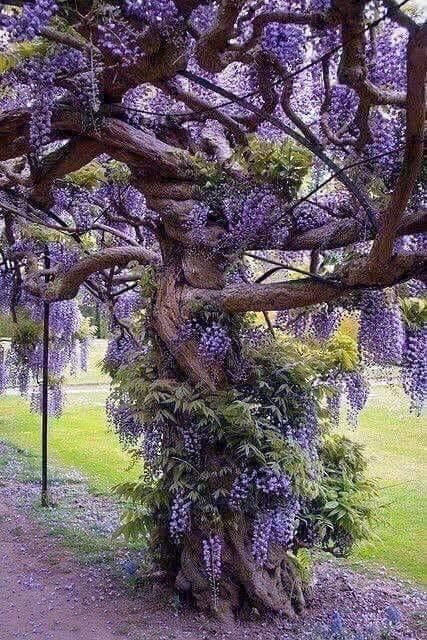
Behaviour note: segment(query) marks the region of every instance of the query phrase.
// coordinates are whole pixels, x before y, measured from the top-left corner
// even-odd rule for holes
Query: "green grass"
[[[116,435],[107,429],[104,408],[106,393],[93,393],[69,394],[66,410],[61,418],[50,420],[49,443],[49,454],[52,462],[68,468],[75,467],[87,476],[91,490],[98,492],[107,492],[115,484],[138,476],[138,468],[134,467],[128,470],[131,460],[129,455],[123,451]],[[0,438],[36,454],[40,453],[40,417],[29,412],[28,403],[16,396],[8,396],[0,399]]]
[[[361,427],[349,435],[365,445],[370,464],[370,474],[378,479],[381,487],[381,500],[384,505],[374,540],[364,545],[353,554],[353,561],[380,563],[404,576],[427,584],[427,547],[424,541],[424,525],[426,509],[427,481],[425,458],[426,435],[425,420],[409,414],[408,403],[399,387],[376,386],[368,404],[361,417]],[[106,493],[111,486],[126,479],[137,477],[139,470],[135,467],[127,470],[131,459],[121,448],[116,436],[107,429],[104,410],[106,393],[83,390],[79,393],[70,393],[65,413],[60,419],[50,421],[49,451],[52,462],[68,468],[75,467],[88,477],[91,490]],[[29,412],[27,403],[16,396],[0,397],[0,437],[38,455],[40,448],[40,418]],[[91,366],[88,373],[75,379],[80,384],[108,383],[108,379],[94,365],[101,359],[105,346],[105,341],[96,341],[91,354]]]
[[[427,510],[426,422],[425,417],[417,417],[409,413],[408,401],[401,390],[396,386],[387,388],[376,386],[367,407],[362,414],[360,427],[349,436],[365,445],[370,464],[370,474],[378,479],[381,489],[381,501],[383,505],[380,515],[381,519],[375,531],[375,538],[370,542],[365,544],[354,554],[355,558],[372,561],[382,564],[404,576],[412,578],[427,585],[427,548],[425,532],[425,515]]]

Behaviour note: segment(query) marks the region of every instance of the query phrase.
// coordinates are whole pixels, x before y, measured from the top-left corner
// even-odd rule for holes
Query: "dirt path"
[[[128,603],[118,596],[111,583],[103,581],[101,585],[94,569],[79,567],[70,553],[54,544],[49,536],[25,516],[16,512],[13,507],[5,502],[0,506],[0,640],[39,638],[46,640],[116,640],[121,637],[126,637],[131,620],[135,615]]]
[[[28,639],[53,640],[231,640],[317,640],[324,637],[334,611],[339,610],[349,631],[381,626],[387,606],[394,605],[402,613],[402,622],[393,631],[392,640],[425,640],[426,595],[402,581],[389,579],[386,574],[369,577],[338,565],[324,562],[317,567],[313,587],[313,597],[304,617],[291,621],[281,618],[265,621],[253,614],[250,621],[238,622],[231,628],[225,628],[185,608],[177,608],[170,591],[165,586],[152,584],[136,594],[126,590],[123,584],[111,577],[107,567],[98,564],[84,565],[40,524],[34,522],[31,510],[22,506],[28,501],[29,484],[21,483],[16,471],[10,475],[0,473],[0,640]],[[362,637],[373,640],[383,636],[376,632]],[[81,520],[76,519],[75,524],[80,532]]]

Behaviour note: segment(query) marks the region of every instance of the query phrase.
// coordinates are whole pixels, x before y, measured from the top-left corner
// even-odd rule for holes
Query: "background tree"
[[[80,341],[84,367],[88,331],[74,301],[80,289],[110,314],[112,336],[104,364],[114,378],[107,413],[123,439],[144,453],[144,476],[140,483],[122,486],[121,493],[135,502],[122,527],[127,534],[144,533],[181,591],[192,594],[199,606],[225,616],[246,605],[290,615],[305,605],[298,550],[316,544],[341,553],[365,533],[372,487],[364,479],[361,452],[344,438],[328,435],[343,393],[348,397],[350,420],[354,422],[367,396],[362,364],[399,365],[413,408],[419,410],[425,397],[425,307],[421,299],[425,276],[425,210],[422,204],[423,133],[425,109],[426,27],[392,0],[280,1],[123,0],[2,2],[3,37],[0,130],[2,244],[0,270],[0,308],[13,319],[11,348],[0,353],[0,387],[17,383],[24,394],[33,383],[33,405],[37,405],[42,300],[50,303],[53,328],[50,369],[51,411],[60,412],[61,376],[68,365],[74,366]],[[333,338],[343,313],[359,313],[359,352],[343,336]],[[261,329],[249,312],[264,312],[268,329]],[[286,333],[275,332],[268,311],[279,311],[276,322]],[[345,503],[337,499],[344,483]]]

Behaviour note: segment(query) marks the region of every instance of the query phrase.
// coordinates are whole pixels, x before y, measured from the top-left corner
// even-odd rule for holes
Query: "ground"
[[[346,434],[366,445],[371,475],[379,479],[383,506],[373,540],[355,551],[351,558],[355,563],[368,561],[383,565],[405,577],[427,585],[427,547],[424,532],[424,515],[427,511],[427,477],[425,459],[426,436],[427,432],[425,417],[417,417],[409,413],[407,399],[398,385],[375,384],[367,406],[362,413],[360,427],[352,433],[346,430]],[[58,420],[52,420],[49,439],[50,459],[66,468],[76,468],[87,477],[92,491],[96,493],[107,493],[112,485],[138,476],[139,468],[135,466],[129,469],[130,458],[122,449],[115,435],[106,431],[104,404],[108,389],[105,385],[88,386],[95,381],[105,382],[92,366],[88,374],[86,384],[69,387],[67,407],[63,417]],[[14,396],[0,397],[0,437],[38,455],[40,448],[39,417],[29,412],[27,402]],[[102,350],[98,344],[91,361],[96,362]]]
[[[57,505],[47,509],[38,508],[39,485],[34,474],[33,459],[16,448],[3,444],[0,448],[1,481],[0,486],[0,640],[39,638],[43,640],[186,640],[319,640],[330,637],[328,630],[333,611],[339,610],[348,631],[384,628],[386,608],[392,605],[400,610],[402,619],[389,636],[390,640],[423,640],[423,614],[427,598],[407,581],[391,580],[385,573],[360,574],[339,563],[321,560],[314,576],[313,596],[306,615],[293,621],[282,619],[260,620],[254,610],[245,621],[237,621],[233,628],[219,628],[216,623],[196,614],[176,600],[166,586],[156,582],[145,583],[135,590],[134,572],[143,561],[143,550],[110,541],[110,531],[118,512],[114,499],[90,495],[81,476],[55,473],[51,496]],[[71,539],[74,545],[74,552],[69,550]]]
[[[98,342],[91,355],[91,368],[80,384],[68,387],[67,409],[61,419],[51,421],[49,442],[51,491],[54,507],[47,509],[39,507],[40,419],[29,412],[27,403],[14,395],[0,398],[0,478],[0,640],[39,638],[43,640],[108,640],[113,637],[134,640],[220,640],[231,637],[235,640],[320,640],[330,637],[328,629],[333,612],[339,610],[350,634],[357,629],[368,629],[366,640],[376,637],[370,627],[383,628],[386,608],[393,604],[402,612],[403,620],[386,638],[394,639],[424,639],[421,613],[425,599],[416,583],[427,583],[423,526],[427,492],[423,445],[425,420],[409,414],[407,402],[398,385],[374,384],[367,408],[362,413],[360,429],[349,435],[365,444],[370,461],[370,473],[380,480],[384,506],[373,540],[356,551],[348,562],[335,562],[320,557],[314,580],[313,598],[304,619],[288,622],[282,619],[260,621],[254,611],[234,628],[219,631],[217,625],[190,612],[165,585],[152,582],[141,584],[140,575],[145,566],[144,548],[111,537],[119,521],[120,505],[108,494],[111,486],[126,479],[137,477],[140,470],[137,466],[129,468],[130,458],[122,449],[115,435],[106,430],[104,407],[108,381],[95,367],[105,346]]]

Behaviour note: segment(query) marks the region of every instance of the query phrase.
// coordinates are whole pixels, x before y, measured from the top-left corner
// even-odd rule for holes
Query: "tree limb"
[[[25,280],[25,285],[30,292],[48,302],[70,299],[76,296],[80,287],[90,275],[102,270],[114,267],[126,267],[128,263],[133,262],[155,265],[159,265],[159,256],[153,252],[139,247],[122,246],[110,248],[84,258],[69,268],[65,274],[58,274],[53,270],[39,270],[35,261],[29,261],[27,276]],[[43,281],[46,274],[54,279],[46,285]]]
[[[389,287],[414,277],[425,277],[427,264],[426,255],[408,255],[402,254],[394,257],[387,270],[379,279],[374,279],[368,269],[365,257],[355,261],[350,264],[347,271],[343,270],[341,274],[341,281],[323,282],[309,278],[294,281],[263,284],[249,283],[242,283],[230,285],[221,290],[204,290],[200,289],[190,292],[187,303],[194,301],[219,305],[226,311],[230,313],[238,313],[250,311],[282,310],[312,305],[337,300],[359,289]]]
[[[372,268],[381,270],[391,256],[395,237],[403,215],[415,186],[422,166],[424,146],[423,138],[426,108],[426,90],[425,86],[427,67],[427,22],[423,27],[410,35],[407,50],[407,97],[405,151],[398,180],[389,202],[382,214],[380,220],[379,231],[372,248],[370,262]]]

